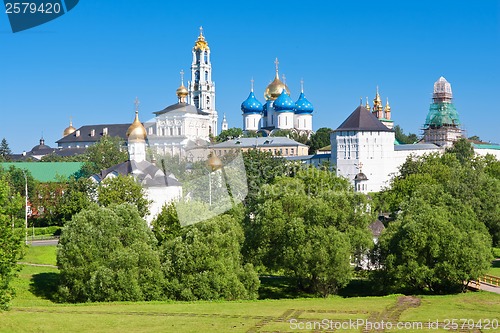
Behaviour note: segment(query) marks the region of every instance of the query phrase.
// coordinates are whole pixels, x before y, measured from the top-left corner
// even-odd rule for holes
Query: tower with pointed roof
[[[223,119],[221,123],[221,131],[224,131],[229,129],[228,124],[225,113],[223,116]]]
[[[212,67],[210,57],[210,49],[206,40],[203,34],[203,28],[200,26],[200,33],[192,50],[191,80],[188,83],[188,91],[187,102],[204,112],[210,114],[210,134],[214,136],[218,135],[218,116],[215,104],[215,84],[212,80]]]
[[[453,143],[463,136],[460,126],[460,121],[458,113],[452,101],[453,97],[451,85],[442,75],[434,84],[433,101],[430,107],[424,126],[424,135],[423,140],[428,143],[433,143],[441,147],[451,147]]]
[[[375,113],[368,111],[364,105],[359,105],[351,114],[331,135],[332,160],[336,165],[337,175],[347,178],[352,184],[356,186],[356,190],[366,193],[374,191],[378,191],[386,185],[387,178],[392,166],[391,161],[393,157],[395,136],[394,131],[386,126],[376,117]],[[361,175],[360,166],[363,166],[363,174]]]

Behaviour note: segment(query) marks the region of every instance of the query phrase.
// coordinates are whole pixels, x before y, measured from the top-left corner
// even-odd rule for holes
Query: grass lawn
[[[58,270],[55,268],[23,265],[19,277],[14,283],[17,293],[10,311],[0,313],[0,332],[197,332],[321,332],[343,323],[368,321],[373,323],[382,321],[422,323],[422,328],[407,329],[403,332],[446,332],[443,326],[446,319],[456,318],[500,320],[500,295],[481,292],[442,296],[410,296],[396,295],[372,297],[354,297],[346,298],[338,296],[326,298],[310,298],[310,295],[301,295],[309,298],[291,299],[270,299],[253,301],[215,302],[206,301],[192,302],[130,302],[71,304],[57,304],[48,299],[57,286]],[[31,247],[25,261],[31,258],[38,263],[54,263],[55,247],[50,247],[43,249]],[[268,294],[276,294],[280,281],[272,282],[266,281]],[[363,327],[359,326],[354,329],[347,327],[337,331],[348,332],[362,332]],[[426,328],[429,322],[440,322],[441,329]],[[485,332],[500,332],[499,328],[482,331]],[[394,329],[388,331],[395,332],[400,330]]]
[[[22,262],[32,263],[35,264],[39,264],[56,265],[56,246],[30,246],[27,251],[26,255],[22,260]]]

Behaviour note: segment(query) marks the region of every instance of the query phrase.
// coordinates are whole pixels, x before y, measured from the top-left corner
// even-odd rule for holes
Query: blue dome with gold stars
[[[313,106],[306,98],[303,92],[302,91],[295,105],[295,112],[296,114],[311,113],[315,110]]]
[[[274,102],[274,109],[279,112],[293,112],[295,107],[295,103],[293,101],[287,93],[285,89],[283,89],[281,94],[279,96]]]
[[[241,109],[244,113],[248,114],[255,113],[261,113],[263,110],[263,105],[256,98],[253,91],[251,91],[248,97],[241,105]]]

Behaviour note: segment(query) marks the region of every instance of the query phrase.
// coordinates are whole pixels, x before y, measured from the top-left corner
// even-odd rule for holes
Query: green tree
[[[69,221],[77,213],[89,207],[97,195],[96,193],[97,189],[97,184],[88,178],[77,178],[72,177],[69,181],[59,203],[56,207],[56,212],[57,218],[62,224],[66,221]]]
[[[161,247],[167,295],[171,298],[179,300],[196,300],[200,299],[213,300],[223,299],[227,300],[244,299],[256,299],[259,285],[259,279],[251,264],[242,265],[241,247],[244,239],[242,228],[235,218],[229,214],[224,214],[202,223],[198,223],[181,229],[180,236],[172,238],[167,235],[163,238],[167,240]]]
[[[58,297],[64,302],[143,301],[163,299],[163,289],[164,281],[154,235],[133,205],[127,204],[104,207],[92,206],[75,215],[64,227],[58,246],[57,257],[58,266],[60,270],[60,282]]]
[[[136,182],[133,177],[129,176],[118,175],[117,177],[105,178],[97,188],[97,199],[99,204],[103,206],[107,206],[114,204],[131,203],[136,207],[141,217],[145,217],[149,212],[149,206],[150,202],[146,197],[144,190],[140,184]]]
[[[405,206],[395,222],[391,223],[379,239],[378,250],[384,280],[382,285],[391,286],[397,291],[414,292],[429,291],[433,293],[447,293],[460,291],[465,289],[465,283],[471,280],[476,280],[487,272],[490,266],[491,254],[491,240],[483,225],[477,219],[471,209],[459,204],[449,205],[449,201],[454,199],[441,192],[438,185],[433,185],[420,188]],[[439,193],[443,197],[435,197]]]
[[[153,219],[152,224],[152,230],[160,245],[161,244],[168,240],[173,239],[177,237],[181,234],[181,224],[180,224],[174,203],[170,203],[169,205],[164,205],[160,213]]]
[[[11,155],[12,153],[7,141],[5,138],[3,138],[0,144],[0,161],[10,161],[11,159]]]
[[[14,291],[10,283],[17,273],[17,262],[23,257],[23,248],[22,241],[24,233],[24,228],[15,228],[16,224],[18,226],[22,225],[20,221],[16,221],[13,217],[18,210],[23,206],[23,201],[19,194],[13,192],[4,176],[0,176],[0,181],[0,310],[7,310],[10,302],[14,295]]]
[[[216,137],[216,142],[223,142],[228,140],[229,139],[233,139],[241,137],[243,134],[243,132],[241,128],[237,128],[233,127],[223,131]]]
[[[251,210],[255,200],[260,190],[264,184],[271,183],[276,177],[285,175],[287,168],[285,159],[281,157],[274,157],[271,152],[252,149],[242,153],[245,167],[248,187],[248,193],[246,201]]]
[[[88,147],[84,155],[84,160],[85,162],[82,168],[82,171],[85,176],[89,176],[97,173],[110,167],[126,161],[128,160],[128,153],[126,148],[122,139],[118,137],[103,136],[97,143]]]
[[[276,129],[272,134],[273,137],[287,137],[300,143],[307,144],[308,144],[308,136],[305,134],[299,134],[299,132],[295,130],[283,129]]]
[[[256,137],[262,137],[262,133],[260,132],[248,130],[243,134],[243,137],[255,138]]]
[[[394,128],[395,133],[395,137],[397,141],[403,144],[412,144],[417,142],[418,141],[418,137],[416,134],[410,133],[408,135],[404,133],[403,129],[398,125],[397,124]]]
[[[313,134],[312,134],[310,138],[309,151],[310,154],[315,154],[317,150],[326,146],[330,145],[330,134],[334,131],[330,128],[323,127],[319,129]]]
[[[495,164],[490,158],[476,156],[470,160],[465,149],[465,154],[448,151],[443,155],[435,154],[410,158],[400,167],[399,175],[392,180],[390,188],[382,192],[378,196],[376,210],[387,209],[393,214],[401,210],[404,203],[410,200],[419,190],[421,186],[430,185],[438,185],[442,192],[455,198],[458,203],[472,208],[478,220],[482,222],[487,227],[495,245],[500,244],[500,180],[494,176]]]
[[[339,178],[329,171],[311,168],[304,170],[299,170],[294,177],[277,177],[271,185],[264,185],[257,198],[257,204],[254,217],[248,218],[245,223],[246,244],[244,253],[248,261],[272,271],[284,271],[286,275],[296,279],[299,287],[311,290],[325,296],[346,285],[351,275],[350,256],[355,262],[370,247],[371,239],[367,226],[372,219],[365,196],[354,192],[347,180]]]
[[[449,153],[455,154],[455,155],[460,162],[461,164],[465,164],[469,162],[474,158],[475,154],[474,149],[472,145],[468,140],[464,138],[460,138],[460,139],[454,142],[452,147],[445,150]]]

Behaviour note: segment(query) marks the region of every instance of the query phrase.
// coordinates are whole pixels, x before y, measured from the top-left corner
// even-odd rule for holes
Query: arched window
[[[205,81],[209,81],[208,80],[209,75],[207,74],[209,74],[208,71],[205,71]]]
[[[196,108],[199,108],[200,107],[199,102],[199,96],[195,96],[194,99],[194,104]]]
[[[207,96],[206,101],[206,107],[207,109],[211,109],[210,102],[210,98],[211,97]]]
[[[195,73],[195,83],[198,83],[200,78],[200,74],[198,69]]]

